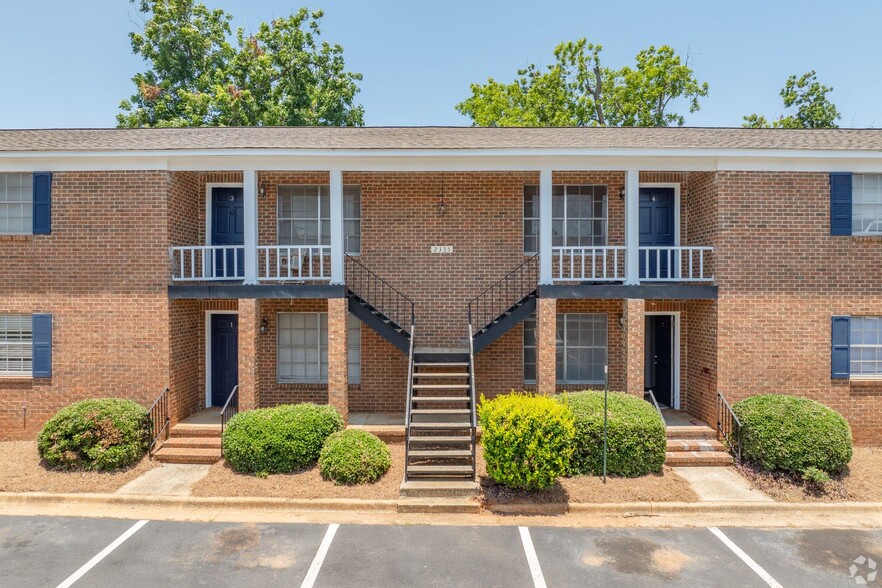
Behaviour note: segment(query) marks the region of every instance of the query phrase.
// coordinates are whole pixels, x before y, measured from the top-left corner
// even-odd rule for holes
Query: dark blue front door
[[[212,212],[211,245],[220,246],[244,245],[244,200],[242,188],[222,187],[212,188]],[[244,277],[244,249],[215,252],[214,263],[215,277],[228,277],[232,279]]]
[[[211,348],[210,352],[211,364],[210,368],[211,380],[211,406],[222,406],[232,390],[238,383],[238,316],[233,314],[212,314],[210,324],[210,336]]]
[[[673,188],[640,188],[639,197],[639,246],[644,247],[651,247],[660,249],[641,250],[640,259],[640,278],[674,279],[678,267],[676,251],[665,248],[675,246],[675,197]]]

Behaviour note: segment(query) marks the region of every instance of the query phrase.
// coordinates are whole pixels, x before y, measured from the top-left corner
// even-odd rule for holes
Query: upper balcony
[[[332,277],[331,266],[331,246],[302,246],[274,245],[276,246],[257,246],[257,281],[264,283],[298,282],[307,283],[330,282]],[[236,282],[245,280],[245,247],[241,245],[222,245],[220,246],[178,246],[169,248],[171,275],[171,282]]]

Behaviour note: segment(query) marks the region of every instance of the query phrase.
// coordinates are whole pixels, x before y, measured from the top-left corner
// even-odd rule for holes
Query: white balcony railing
[[[639,277],[641,282],[663,282],[667,281],[686,282],[713,282],[714,278],[711,255],[714,247],[704,246],[660,246],[656,247],[642,246],[639,249]]]
[[[275,245],[273,246],[258,246],[258,280],[263,281],[329,281],[331,277],[331,246],[299,246]]]
[[[624,268],[626,247],[622,246],[591,246],[589,247],[553,247],[553,262],[554,280],[558,282],[581,282],[585,281],[604,282],[615,282],[624,280]]]
[[[244,247],[239,244],[229,246],[184,246],[170,247],[169,252],[172,281],[229,281],[240,280],[244,278]]]

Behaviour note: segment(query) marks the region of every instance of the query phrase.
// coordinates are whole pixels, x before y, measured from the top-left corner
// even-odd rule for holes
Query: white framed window
[[[604,313],[568,313],[556,315],[556,384],[602,385],[604,381],[604,367],[607,361],[607,326],[608,316]],[[536,382],[536,341],[535,337],[536,321],[534,313],[524,321],[524,383],[531,384]]]
[[[605,246],[607,242],[608,207],[607,198],[607,185],[554,185],[552,189],[552,246]],[[524,189],[524,254],[538,253],[539,221],[539,186],[527,185]]]
[[[850,377],[882,377],[882,317],[851,317],[849,324],[850,331],[849,337]]]
[[[11,235],[27,235],[33,233],[33,174],[0,174],[0,234]]]
[[[277,382],[282,383],[328,383],[328,321],[326,312],[289,312],[277,314]],[[349,383],[358,384],[361,380],[361,338],[360,321],[352,315],[347,315],[347,331],[348,344],[347,351]]]
[[[882,235],[882,174],[855,174],[852,178],[852,235]]]
[[[330,245],[330,188],[326,185],[294,185],[277,187],[277,240],[279,245]],[[356,185],[343,186],[344,208],[344,251],[351,255],[359,255],[361,250],[361,198],[360,187]]]
[[[5,314],[0,316],[0,376],[31,376],[33,372],[32,365],[33,333],[32,328],[32,315]]]

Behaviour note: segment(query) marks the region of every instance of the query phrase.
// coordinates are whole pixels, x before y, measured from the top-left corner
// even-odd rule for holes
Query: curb
[[[175,508],[200,509],[270,510],[396,512],[399,500],[325,499],[254,498],[250,497],[190,497],[125,494],[96,494],[92,493],[72,494],[37,493],[0,493],[0,504],[51,505],[63,504],[170,507]]]
[[[485,503],[484,508],[494,514],[507,515],[544,516],[555,516],[568,513],[601,516],[618,516],[625,517],[687,515],[710,515],[733,514],[766,516],[787,515],[873,515],[882,514],[882,502],[795,503],[769,502],[635,502],[631,503],[553,503],[543,504],[521,503]]]

